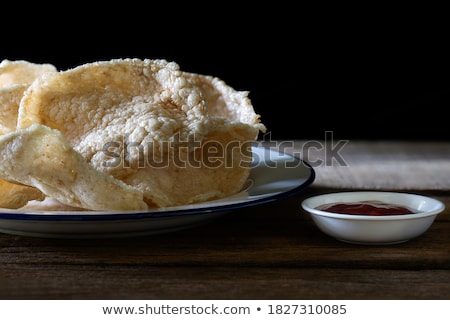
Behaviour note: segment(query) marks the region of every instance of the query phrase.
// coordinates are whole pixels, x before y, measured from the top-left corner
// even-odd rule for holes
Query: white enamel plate
[[[253,153],[253,161],[247,188],[238,194],[223,199],[191,205],[154,209],[136,212],[108,211],[48,211],[0,209],[0,232],[10,234],[26,236],[54,238],[105,238],[139,236],[171,232],[199,225],[231,211],[275,201],[295,195],[311,184],[315,178],[315,172],[309,164],[292,155],[267,148],[255,146],[251,149]]]

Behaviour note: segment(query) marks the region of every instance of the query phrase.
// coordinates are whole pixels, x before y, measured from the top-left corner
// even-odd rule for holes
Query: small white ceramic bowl
[[[301,205],[304,210],[308,212],[319,229],[325,233],[341,241],[358,244],[392,244],[404,242],[419,236],[428,230],[438,214],[444,210],[445,206],[442,202],[432,198],[415,194],[395,192],[367,191],[351,191],[326,194],[314,196],[304,200]],[[407,207],[420,212],[411,214],[375,216],[335,213],[314,209],[319,205],[342,202],[349,203],[363,201],[371,201],[373,200]]]

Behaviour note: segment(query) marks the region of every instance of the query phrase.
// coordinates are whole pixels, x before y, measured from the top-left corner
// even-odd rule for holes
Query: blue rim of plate
[[[165,218],[187,216],[221,212],[240,209],[285,199],[297,194],[313,183],[315,179],[315,172],[310,164],[295,155],[260,146],[252,146],[252,152],[258,151],[256,154],[267,153],[278,158],[277,159],[268,159],[263,156],[263,161],[254,161],[250,174],[250,180],[255,170],[263,168],[269,160],[272,164],[276,164],[292,162],[286,170],[301,168],[303,176],[300,177],[302,181],[291,188],[286,190],[267,194],[263,194],[250,199],[237,201],[232,201],[228,204],[216,204],[202,203],[184,206],[150,209],[146,211],[60,211],[20,210],[0,208],[0,219],[32,221],[103,221],[158,218]],[[228,201],[225,199],[219,199],[217,203]],[[273,183],[277,183],[282,182],[282,180],[274,180]],[[271,170],[267,166],[265,170]],[[252,190],[252,185],[248,190]],[[293,172],[298,174],[301,172]]]

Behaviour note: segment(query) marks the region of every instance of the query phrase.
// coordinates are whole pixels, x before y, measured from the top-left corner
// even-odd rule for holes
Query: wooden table
[[[343,243],[327,236],[317,229],[308,215],[299,208],[303,199],[312,195],[345,190],[341,188],[331,188],[314,183],[300,193],[287,199],[235,211],[205,225],[182,231],[158,235],[121,239],[49,239],[0,234],[0,298],[5,299],[450,299],[450,190],[419,190],[420,193],[444,201],[446,207],[426,233],[417,238],[401,244],[368,246]],[[356,149],[346,156],[357,159],[361,156]],[[367,142],[363,151],[370,150],[371,143]]]

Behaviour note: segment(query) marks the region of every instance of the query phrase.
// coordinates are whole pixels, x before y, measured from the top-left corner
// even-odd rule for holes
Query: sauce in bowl
[[[325,204],[315,207],[315,209],[335,213],[355,215],[378,216],[397,215],[401,215],[418,213],[419,212],[408,207],[388,203],[379,201],[372,201],[368,201],[352,202],[351,203],[345,202],[337,202],[333,203]]]

